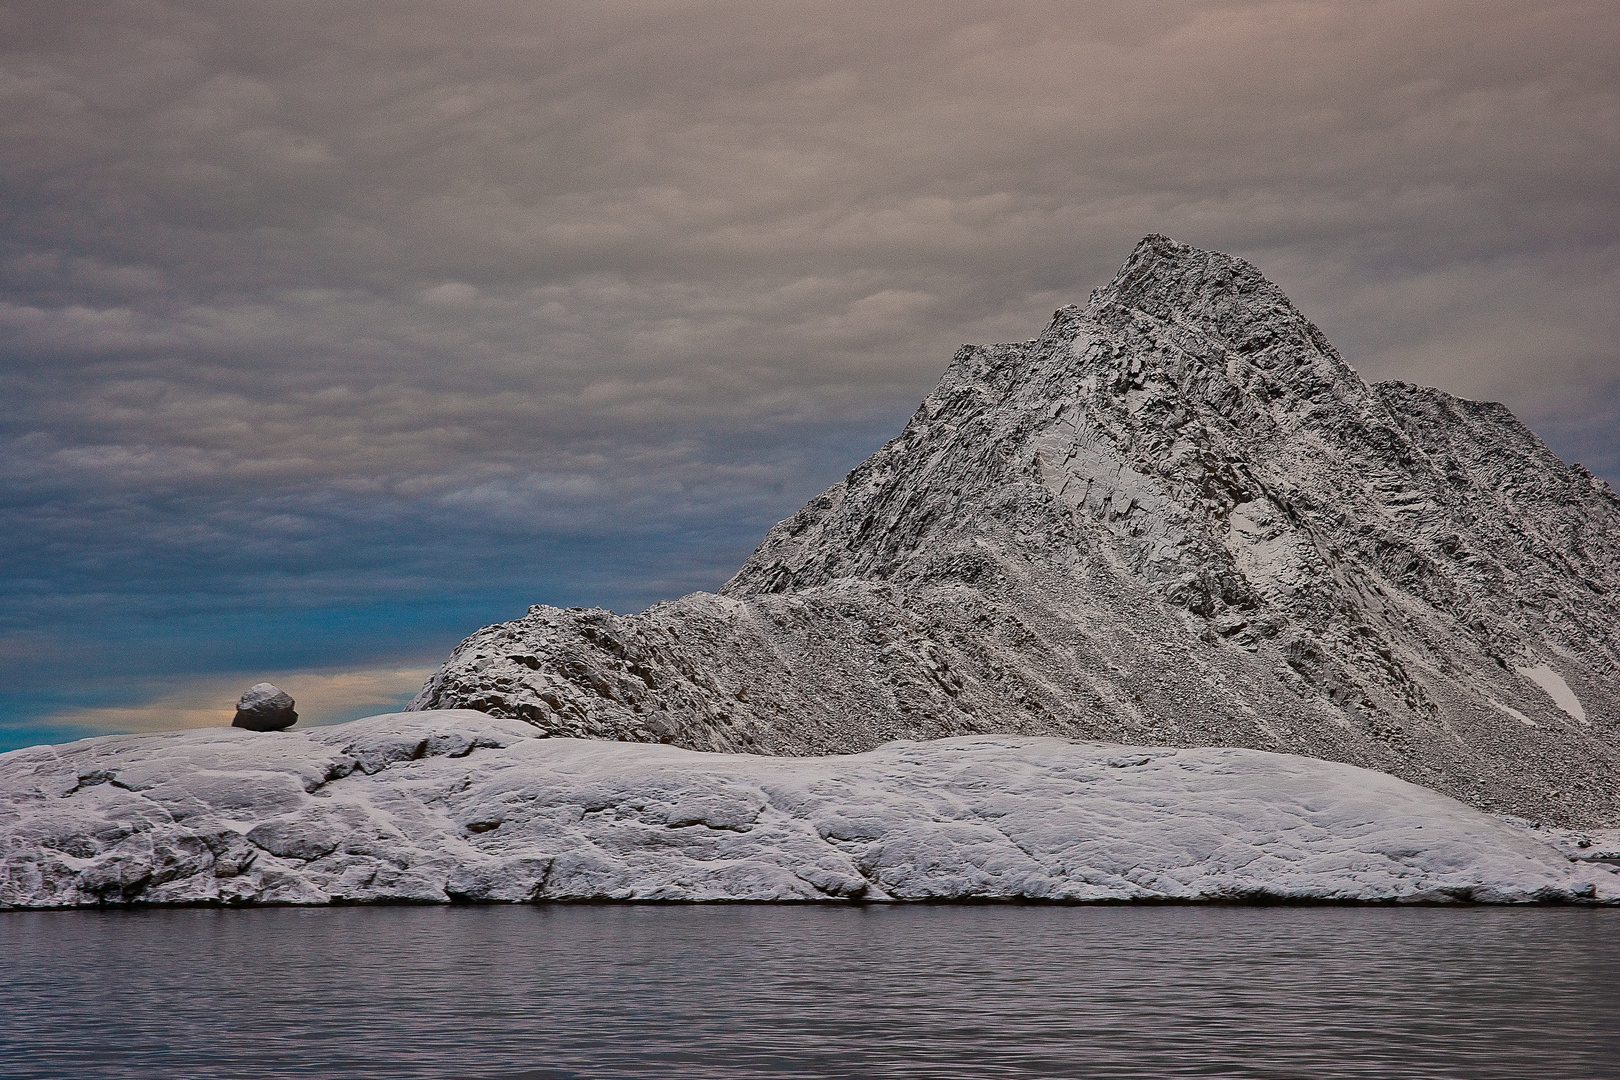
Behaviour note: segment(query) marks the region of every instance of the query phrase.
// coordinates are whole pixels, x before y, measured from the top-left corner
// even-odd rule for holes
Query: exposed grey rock
[[[1573,861],[1554,847],[1566,838],[1503,822],[1417,785],[1345,765],[1249,750],[1148,748],[1003,735],[895,743],[863,754],[814,758],[702,753],[666,746],[545,738],[530,724],[449,710],[381,716],[267,740],[230,728],[100,738],[0,755],[0,909],[141,903],[311,904],[384,901],[703,900],[887,901],[948,899],[1620,902],[1620,872],[1604,863]]]
[[[294,725],[298,718],[293,699],[271,683],[261,682],[251,687],[238,701],[232,726],[261,732],[283,730]]]
[[[1276,287],[1246,261],[1152,237],[1142,241],[1113,282],[1024,343],[964,347],[900,436],[775,529],[719,595],[694,594],[635,615],[545,607],[467,638],[410,707],[466,707],[526,721],[551,734],[781,754],[855,752],[892,740],[1003,731],[1164,745],[1244,745],[1355,763],[1419,782],[1482,808],[1580,828],[1620,824],[1620,497],[1587,470],[1561,462],[1504,408],[1398,382],[1366,385]]]

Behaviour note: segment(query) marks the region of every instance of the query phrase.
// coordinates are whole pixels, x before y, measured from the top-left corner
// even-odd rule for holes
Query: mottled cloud
[[[145,1],[0,7],[0,560],[0,681],[38,694],[95,675],[98,695],[150,673],[420,661],[474,627],[540,601],[635,605],[720,581],[766,527],[873,449],[924,394],[961,341],[1019,340],[1109,277],[1138,237],[1153,230],[1255,259],[1370,378],[1398,377],[1506,402],[1569,456],[1620,483],[1620,84],[1620,11],[1607,2],[901,3],[300,3],[230,5]]]

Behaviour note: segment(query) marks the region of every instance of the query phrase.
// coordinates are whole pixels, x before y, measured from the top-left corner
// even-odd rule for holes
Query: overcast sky
[[[901,3],[50,2],[0,2],[0,745],[213,721],[248,683],[269,675],[300,683],[313,719],[381,710],[468,632],[542,602],[628,609],[723,581],[766,530],[893,435],[960,343],[1033,337],[1060,304],[1083,300],[1149,231],[1246,256],[1282,285],[1366,378],[1401,378],[1508,404],[1566,458],[1620,481],[1620,4],[1597,2]]]

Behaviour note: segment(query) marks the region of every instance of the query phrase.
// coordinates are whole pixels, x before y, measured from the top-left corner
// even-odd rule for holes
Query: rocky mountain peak
[[[888,739],[989,731],[1068,734],[1138,743],[1237,744],[1313,754],[1391,771],[1488,807],[1582,822],[1619,816],[1620,499],[1586,471],[1562,463],[1504,408],[1402,383],[1366,384],[1278,288],[1245,260],[1150,235],[1084,307],[1062,307],[1036,339],[964,347],[897,437],[770,533],[718,595],[696,594],[631,617],[543,609],[470,638],[418,698],[418,707],[469,706],[567,733],[790,753],[866,749]]]
[[[1203,330],[1221,332],[1230,349],[1252,352],[1246,331],[1256,323],[1281,319],[1307,325],[1285,294],[1248,261],[1232,255],[1181,244],[1156,233],[1140,241],[1110,284],[1093,292],[1090,306],[1114,304],[1167,322],[1196,319]]]

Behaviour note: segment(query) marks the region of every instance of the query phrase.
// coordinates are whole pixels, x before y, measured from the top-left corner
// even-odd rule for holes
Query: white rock
[[[528,724],[454,709],[380,716],[333,727],[265,735],[233,728],[105,738],[0,754],[0,907],[29,908],[128,903],[317,903],[379,901],[986,899],[1097,900],[1553,901],[1620,902],[1620,874],[1606,864],[1573,861],[1531,832],[1404,781],[1351,766],[1244,749],[1148,749],[1050,738],[995,735],[894,743],[858,755],[793,758],[707,753],[659,745],[544,738]]]

